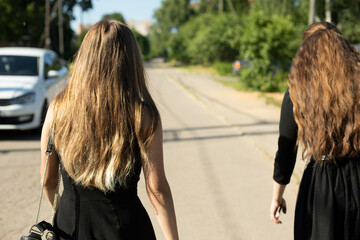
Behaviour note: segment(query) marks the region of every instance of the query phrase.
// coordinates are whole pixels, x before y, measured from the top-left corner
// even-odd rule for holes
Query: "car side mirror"
[[[46,75],[46,77],[47,79],[52,78],[57,78],[58,76],[58,71],[54,70],[49,70]]]

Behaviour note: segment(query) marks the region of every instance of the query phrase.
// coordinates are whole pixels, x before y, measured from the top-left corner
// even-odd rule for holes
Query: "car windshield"
[[[0,55],[0,75],[6,75],[27,76],[38,76],[39,74],[39,57],[27,56],[18,56],[4,55]]]

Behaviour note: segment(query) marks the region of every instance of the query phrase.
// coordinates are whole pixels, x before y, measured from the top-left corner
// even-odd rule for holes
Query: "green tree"
[[[42,4],[38,1],[12,0],[2,0],[0,3],[0,42],[9,43],[20,43],[24,42],[31,45],[38,45],[40,41],[40,36],[43,31],[44,27],[44,4]]]
[[[119,13],[115,12],[117,13],[107,14],[103,15],[102,18],[103,19],[111,19],[116,20],[120,22],[125,23],[125,19],[121,13]]]
[[[218,13],[219,11],[219,6],[220,8],[219,2],[222,1],[223,10],[224,14],[226,12],[231,12],[231,8],[230,4],[234,7],[236,14],[241,15],[245,13],[248,13],[249,10],[251,5],[251,1],[247,0],[232,0],[230,1],[231,3],[229,4],[229,0],[201,0],[199,6],[200,4],[199,11],[202,13],[209,12]]]
[[[84,12],[92,8],[92,4],[91,0],[62,0],[63,6],[63,19],[64,41],[64,58],[69,59],[73,56],[77,49],[74,45],[74,33],[71,28],[70,23],[74,18],[73,9],[77,3],[81,7]],[[51,49],[55,50],[55,51],[59,52],[59,36],[58,29],[59,31],[58,22],[58,15],[51,21],[50,27]],[[50,0],[51,5],[51,9],[53,9],[55,4],[59,0]],[[42,37],[40,41],[43,41]],[[45,0],[40,0],[43,1]]]
[[[219,15],[214,13],[206,13],[193,18],[180,28],[178,33],[174,37],[171,43],[171,56],[185,63],[191,63],[202,64],[213,63],[216,61],[232,61],[240,54],[238,53],[240,38],[242,31],[241,17],[231,14],[223,14]]]
[[[331,7],[332,17],[333,23],[337,25],[342,31],[345,37],[350,41],[354,43],[360,43],[360,26],[357,24],[360,20],[360,2],[357,0],[337,0],[335,1],[331,1]],[[323,18],[322,11],[317,9],[317,11],[321,11],[320,16]],[[321,8],[324,6],[319,6],[317,7]]]
[[[23,45],[40,47],[44,47],[44,34],[43,36],[45,20],[45,0],[0,0],[0,42],[9,45]],[[83,10],[87,10],[92,7],[91,0],[63,0],[63,19],[65,51],[66,58],[72,55],[72,43],[73,33],[70,27],[70,21],[74,19],[73,13],[73,9],[76,4],[79,4]],[[50,37],[52,41],[51,48],[58,52],[58,25],[57,16],[52,19],[50,27]],[[51,10],[57,1],[55,0],[50,0]]]
[[[292,57],[295,55],[296,47],[300,44],[301,38],[298,39],[298,44],[294,44],[294,46],[290,46],[289,42],[296,37],[293,20],[290,16],[285,16],[273,15],[267,16],[259,6],[255,5],[247,19],[244,29],[244,31],[240,46],[241,57],[248,60],[251,64],[250,68],[241,71],[241,81],[251,88],[263,91],[278,91],[286,80],[286,73],[290,65]]]
[[[144,59],[148,59],[149,58],[150,50],[150,43],[148,37],[144,36],[138,32],[134,29],[132,29],[132,31],[134,34],[137,41],[143,57]]]
[[[269,0],[257,0],[253,2],[255,3],[258,7],[262,9],[265,15],[278,15],[283,16],[292,15],[298,10],[301,3],[301,2],[305,2],[301,0],[279,0],[275,1]],[[305,16],[307,20],[307,15],[305,15]],[[310,0],[306,0],[307,2]]]
[[[158,55],[166,51],[170,44],[170,41],[172,34],[170,30],[178,28],[189,20],[190,16],[195,12],[189,7],[190,0],[163,0],[160,8],[155,11],[154,16],[156,20],[156,24],[152,27],[150,37],[152,43],[151,48],[153,51],[153,55]]]
[[[83,29],[80,34],[76,37],[76,47],[79,48],[84,38],[88,31],[88,29]]]

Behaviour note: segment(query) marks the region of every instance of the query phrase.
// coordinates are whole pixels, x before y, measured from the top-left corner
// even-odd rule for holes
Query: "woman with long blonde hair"
[[[284,97],[281,113],[278,149],[275,160],[273,198],[270,210],[270,217],[276,223],[280,223],[277,212],[286,211],[286,203],[283,197],[285,186],[289,183],[296,159],[297,147],[301,145],[303,158],[309,160],[301,181],[298,196],[295,213],[294,240],[307,239],[341,240],[360,239],[360,89],[360,56],[358,51],[342,36],[340,30],[330,23],[314,23],[308,27],[304,34],[302,43],[293,61],[289,78],[289,88]]]
[[[155,239],[154,231],[149,218],[137,195],[137,185],[142,167],[145,176],[146,190],[166,239],[178,239],[175,214],[171,191],[166,178],[163,165],[162,128],[159,113],[152,98],[147,90],[141,56],[135,37],[127,26],[114,20],[102,20],[91,27],[75,57],[72,75],[65,90],[58,95],[49,108],[42,131],[41,144],[43,154],[41,172],[45,169],[45,152],[50,134],[52,138],[54,154],[50,155],[45,182],[45,192],[51,204],[54,204],[54,194],[57,188],[58,170],[60,164],[64,188],[55,216],[55,230],[61,239],[102,239],[106,240],[119,239]]]

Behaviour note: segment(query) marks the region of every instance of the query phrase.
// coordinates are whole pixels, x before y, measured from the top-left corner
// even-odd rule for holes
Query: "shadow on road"
[[[267,132],[252,132],[239,134],[225,135],[208,136],[202,137],[184,137],[186,138],[178,137],[167,137],[166,135],[163,141],[164,143],[168,142],[187,141],[192,141],[207,140],[214,139],[233,138],[246,136],[255,135],[276,134],[279,133],[276,131],[271,131]]]
[[[221,129],[237,127],[245,127],[261,125],[276,125],[276,127],[279,123],[278,122],[261,121],[254,123],[236,124],[226,125],[208,126],[191,127],[179,129],[165,129],[164,132],[183,131],[193,131],[197,130],[216,129]]]
[[[42,149],[38,148],[32,148],[28,149],[12,149],[0,150],[0,154],[18,153],[27,152],[32,152],[39,151]]]
[[[14,130],[1,130],[0,133],[0,141],[17,141],[21,140],[24,141],[29,141],[40,140],[41,135],[40,130],[28,130],[24,131]]]
[[[227,129],[239,127],[243,127],[273,125],[278,125],[278,122],[272,122],[260,121],[260,122],[244,124],[226,125],[208,126],[190,127],[179,129],[166,129],[162,132],[164,132],[164,143],[169,142],[185,141],[217,139],[232,138],[247,136],[266,135],[278,134],[278,131],[269,130],[253,131],[247,131],[243,132],[241,131],[237,133],[229,134]],[[198,131],[207,130],[217,130],[222,129],[226,130],[227,134],[222,134],[217,131],[215,134],[210,133],[206,132],[200,136]],[[184,134],[186,136],[180,136]]]

